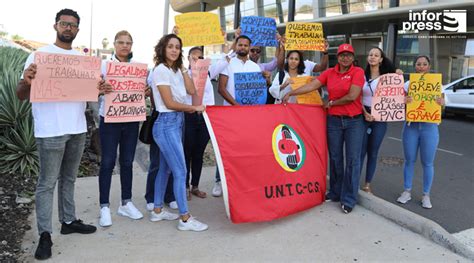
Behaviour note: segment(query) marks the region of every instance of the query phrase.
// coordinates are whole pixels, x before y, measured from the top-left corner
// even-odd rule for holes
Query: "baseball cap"
[[[341,53],[345,52],[349,52],[353,54],[354,54],[354,50],[352,46],[353,45],[347,44],[342,44],[338,47],[337,54],[338,56]]]

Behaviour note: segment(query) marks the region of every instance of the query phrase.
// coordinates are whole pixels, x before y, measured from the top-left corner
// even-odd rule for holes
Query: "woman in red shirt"
[[[337,53],[338,64],[334,67],[327,70],[310,83],[298,89],[291,91],[283,98],[283,102],[287,102],[290,96],[299,95],[304,94],[319,89],[325,85],[329,96],[329,100],[326,106],[328,110],[327,121],[327,130],[328,146],[330,161],[330,189],[326,196],[326,201],[340,201],[342,209],[344,213],[350,213],[357,202],[357,197],[360,174],[360,157],[364,128],[361,99],[361,91],[364,84],[364,72],[362,68],[353,66],[354,58],[354,51],[352,46],[348,44],[343,44],[339,46]],[[344,167],[344,156],[346,165]],[[345,147],[345,155],[343,150]]]

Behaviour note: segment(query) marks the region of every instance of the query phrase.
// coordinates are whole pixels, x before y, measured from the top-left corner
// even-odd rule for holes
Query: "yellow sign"
[[[288,22],[286,28],[286,37],[285,50],[308,50],[325,51],[325,44],[323,32],[323,28],[321,23],[315,23],[293,22]]]
[[[222,35],[218,15],[210,13],[204,12],[191,12],[180,15],[175,16],[175,23],[178,28],[179,32],[179,36],[183,42],[183,47],[194,46],[203,46],[215,44],[224,44],[224,38]]]
[[[323,105],[322,99],[321,98],[319,92],[315,90],[305,94],[301,95],[297,95],[296,98],[298,104],[306,104],[319,105]],[[312,81],[314,77],[308,76],[305,76],[301,77],[291,77],[290,80],[292,82],[290,85],[292,90],[295,90]]]
[[[441,106],[436,101],[437,98],[441,97],[442,81],[442,74],[410,74],[410,80],[408,90],[408,95],[414,100],[410,103],[407,103],[406,115],[406,121],[411,122],[418,122],[441,123]]]

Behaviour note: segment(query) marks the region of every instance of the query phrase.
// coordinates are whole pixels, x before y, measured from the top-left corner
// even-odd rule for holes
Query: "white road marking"
[[[462,155],[464,154],[455,152],[440,148],[437,148],[438,151],[440,151],[448,153],[459,156],[464,156]],[[387,138],[397,141],[401,142],[402,140],[398,138],[392,137],[388,136],[390,137],[387,137]]]

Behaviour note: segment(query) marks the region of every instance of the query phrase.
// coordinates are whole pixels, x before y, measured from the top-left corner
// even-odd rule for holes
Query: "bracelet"
[[[326,52],[322,52],[323,55],[328,55],[328,54],[327,50]]]
[[[181,70],[183,74],[187,73],[188,71],[188,69],[183,69],[185,70]]]

